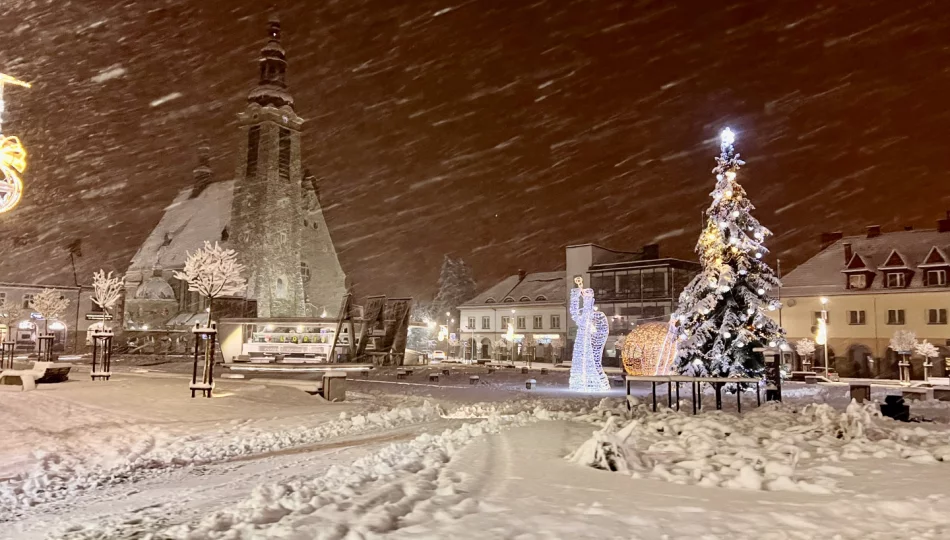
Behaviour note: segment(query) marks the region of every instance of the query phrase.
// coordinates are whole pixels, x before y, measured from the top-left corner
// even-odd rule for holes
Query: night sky
[[[950,15],[945,2],[861,0],[819,3],[792,1],[479,0],[470,2],[374,0],[277,2],[289,61],[288,80],[304,125],[304,163],[317,175],[331,233],[358,294],[433,295],[443,253],[460,256],[472,265],[481,288],[520,268],[535,272],[563,268],[565,244],[592,242],[623,250],[658,241],[665,254],[690,258],[709,199],[718,130],[729,124],[738,134],[737,148],[748,164],[738,176],[757,208],[756,217],[777,234],[768,244],[786,271],[815,252],[821,231],[859,232],[867,225],[931,227],[950,205]],[[236,118],[257,75],[256,58],[265,37],[268,4],[253,0],[155,0],[119,3],[110,1],[8,0],[0,4],[0,71],[34,83],[33,90],[8,87],[4,134],[20,136],[31,155],[23,203],[0,219],[0,280],[71,284],[72,274],[64,244],[81,237],[80,282],[100,267],[122,271],[180,188],[190,185],[200,138],[210,141],[216,178],[229,179],[236,161]]]

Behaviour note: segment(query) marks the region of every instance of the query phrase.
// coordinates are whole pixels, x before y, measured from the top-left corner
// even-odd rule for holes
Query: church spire
[[[260,75],[258,85],[248,94],[248,102],[265,106],[282,107],[287,106],[293,109],[294,105],[294,99],[287,90],[286,77],[286,53],[280,42],[281,34],[280,21],[278,15],[270,15],[268,26],[268,40],[262,49],[259,61],[260,67]]]

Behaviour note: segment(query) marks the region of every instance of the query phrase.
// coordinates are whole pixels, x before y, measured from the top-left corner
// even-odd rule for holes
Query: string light
[[[675,325],[655,322],[640,325],[634,328],[627,337],[621,352],[622,360],[625,370],[629,375],[638,376],[666,375],[670,373],[676,354],[676,345],[674,337],[676,333]],[[678,339],[683,342],[686,338],[686,334],[681,334]]]
[[[579,287],[571,289],[570,298],[570,314],[578,328],[573,350],[569,385],[571,390],[586,392],[605,392],[609,390],[609,382],[602,368],[602,355],[609,331],[609,326],[605,313],[594,310],[594,297],[592,289],[582,289],[583,282],[581,278],[574,278]],[[580,301],[583,294],[583,306]]]
[[[28,83],[24,82],[4,74],[0,74],[0,171],[4,175],[0,183],[0,213],[7,212],[16,206],[22,197],[23,185],[20,175],[25,171],[27,164],[27,154],[25,149],[18,138],[14,136],[6,137],[2,135],[2,116],[5,106],[3,98],[3,90],[4,84],[11,84],[27,88],[32,86]]]

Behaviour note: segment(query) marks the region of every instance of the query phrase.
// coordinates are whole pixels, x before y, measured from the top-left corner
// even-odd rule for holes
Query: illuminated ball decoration
[[[636,326],[627,337],[622,352],[622,361],[628,375],[639,376],[666,375],[672,373],[672,367],[676,354],[676,332],[671,323],[662,322],[651,322]]]

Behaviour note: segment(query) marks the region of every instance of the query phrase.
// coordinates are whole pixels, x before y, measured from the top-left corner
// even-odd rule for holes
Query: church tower
[[[248,94],[246,109],[239,115],[241,134],[231,215],[232,223],[230,236],[234,241],[234,246],[246,267],[245,274],[248,279],[248,298],[256,300],[258,317],[294,317],[307,315],[300,265],[300,227],[302,216],[299,189],[302,179],[300,160],[300,130],[304,121],[295,112],[293,99],[286,88],[286,54],[281,44],[280,21],[273,16],[269,22],[267,42],[261,50],[259,82]]]
[[[268,40],[261,50],[258,84],[248,93],[246,109],[238,115],[241,132],[231,212],[230,239],[243,264],[248,282],[247,297],[256,301],[258,317],[290,317],[319,316],[325,311],[328,316],[335,316],[346,290],[345,277],[324,220],[313,180],[303,172],[301,164],[300,133],[304,120],[298,116],[286,82],[287,56],[281,42],[281,27],[277,17],[271,17],[268,27]]]

